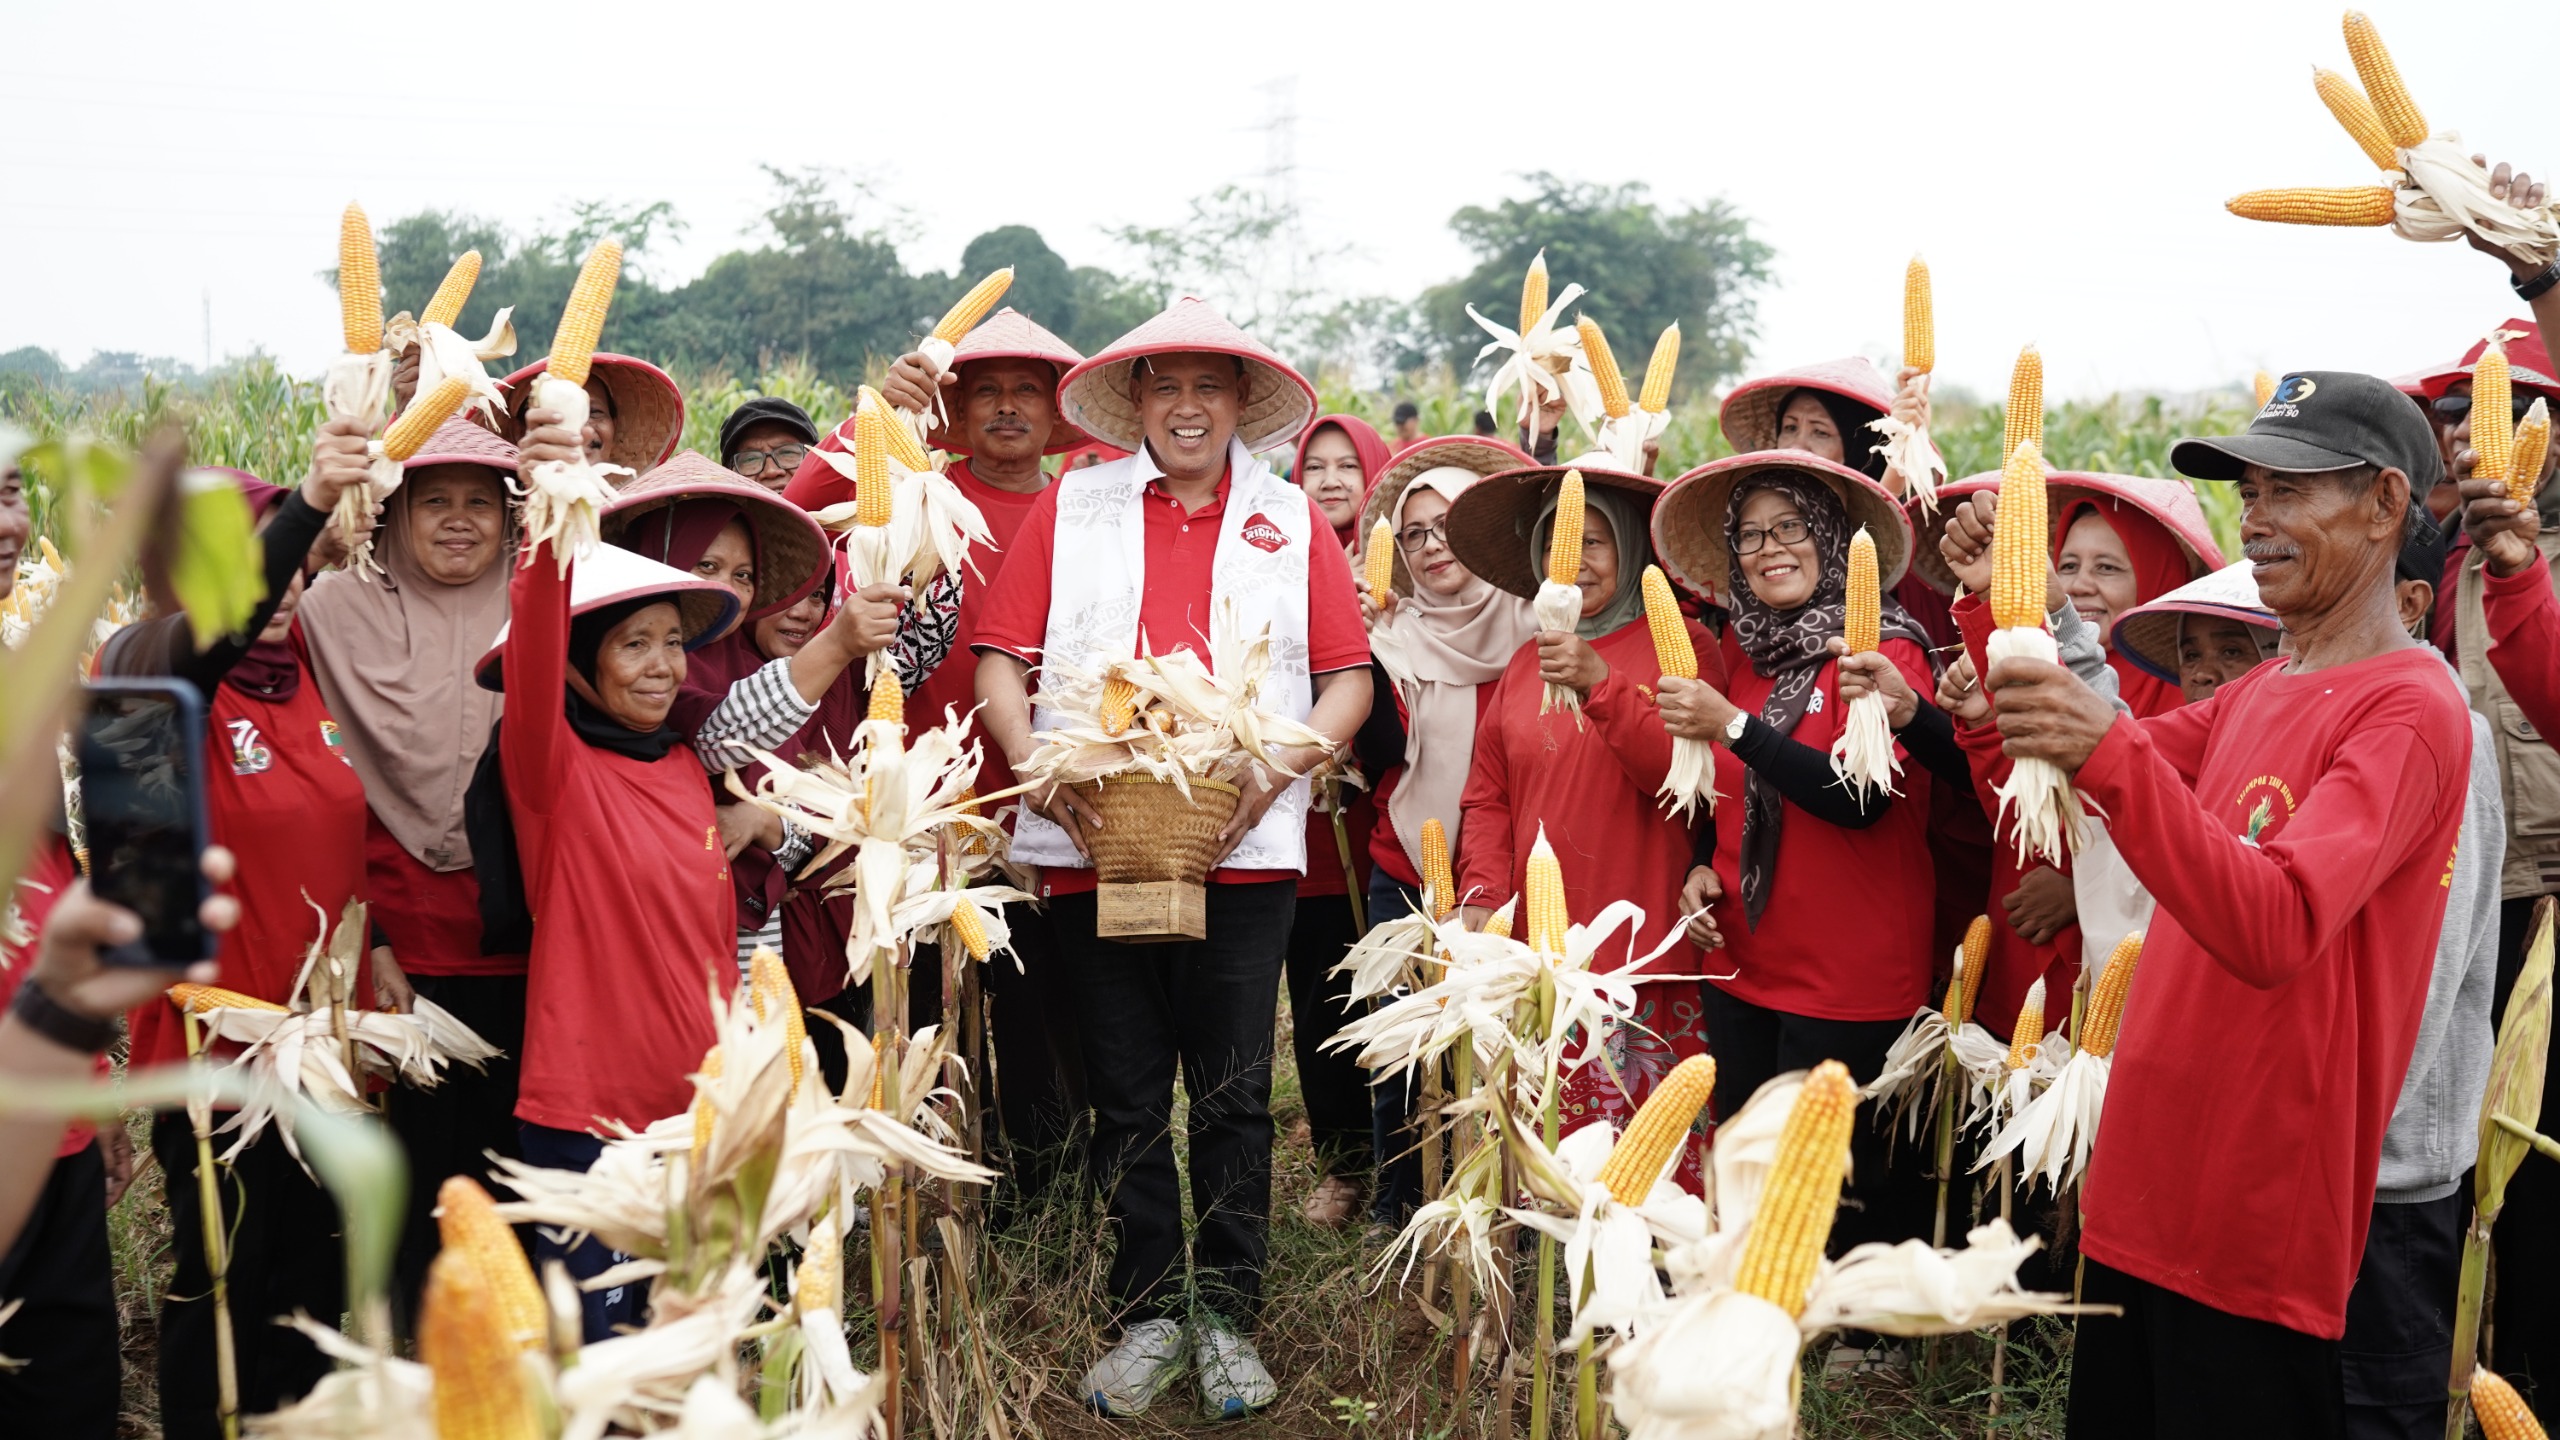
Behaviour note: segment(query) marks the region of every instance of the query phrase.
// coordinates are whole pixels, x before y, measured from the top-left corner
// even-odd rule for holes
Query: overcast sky
[[[1177,220],[1191,197],[1265,171],[1270,116],[1294,109],[1295,180],[1312,242],[1357,247],[1331,288],[1408,295],[1471,264],[1445,226],[1456,207],[1498,199],[1534,169],[1602,183],[1642,179],[1669,203],[1726,197],[1778,252],[1754,369],[1895,347],[1903,260],[1923,252],[1936,276],[1941,381],[1996,393],[2020,344],[2040,342],[2055,397],[2236,384],[2257,367],[2402,371],[2450,357],[2519,306],[2495,263],[2458,245],[2419,246],[2378,231],[2259,226],[2223,212],[2229,194],[2269,184],[2369,184],[2375,173],[2313,95],[2312,65],[2348,71],[2336,3],[1954,4],[1341,3],[1221,4],[795,3],[419,6],[10,0],[12,141],[4,150],[0,350],[36,343],[75,363],[96,348],[203,359],[207,296],[216,357],[261,347],[310,372],[337,346],[335,296],[315,275],[334,262],[335,215],[353,196],[380,222],[427,207],[461,209],[522,230],[561,219],[572,199],[671,200],[692,231],[655,258],[656,279],[679,282],[756,232],[770,189],[757,164],[847,169],[908,215],[910,268],[951,268],[968,238],[998,223],[1032,223],[1073,263],[1122,264],[1103,227]],[[2480,41],[2525,13],[2487,0],[2380,0],[2373,12],[2430,122],[2534,168],[2560,160],[2526,67],[2484,71]],[[568,135],[546,128],[579,111],[596,118]]]

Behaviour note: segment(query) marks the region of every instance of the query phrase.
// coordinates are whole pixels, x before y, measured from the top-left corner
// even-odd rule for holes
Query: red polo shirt
[[[1213,563],[1232,478],[1223,474],[1211,499],[1191,513],[1152,480],[1143,495],[1145,577],[1138,620],[1145,647],[1152,654],[1188,647],[1205,660],[1210,656]],[[1058,485],[1040,494],[1015,536],[1015,545],[977,618],[970,643],[973,650],[999,650],[1034,666],[1040,662],[1052,592]],[[1308,563],[1308,642],[1310,675],[1367,667],[1369,654],[1346,556],[1337,545],[1313,544]],[[1097,883],[1090,868],[1055,868],[1043,873],[1042,890],[1049,894],[1082,893]],[[1219,869],[1210,878],[1217,883],[1236,883],[1291,878],[1296,872]],[[1308,535],[1329,541],[1332,529],[1310,502],[1298,497],[1308,508]]]

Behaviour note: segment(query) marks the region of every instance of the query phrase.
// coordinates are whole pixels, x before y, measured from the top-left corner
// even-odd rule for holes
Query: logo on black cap
[[[2309,375],[2296,374],[2285,377],[2271,394],[2268,402],[2261,410],[2256,418],[2300,418],[2300,403],[2318,390],[2317,384]]]

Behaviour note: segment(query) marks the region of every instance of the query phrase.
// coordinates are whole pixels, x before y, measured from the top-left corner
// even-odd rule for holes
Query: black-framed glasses
[[[2429,406],[2437,419],[2450,426],[2462,422],[2472,407],[2472,396],[2458,394],[2449,394],[2435,398]],[[2520,423],[2528,411],[2535,395],[2518,390],[2510,397],[2514,420]]]
[[[1447,542],[1447,532],[1445,522],[1440,523],[1408,525],[1394,536],[1398,547],[1406,554],[1420,554],[1436,539],[1445,546]]]
[[[1810,529],[1808,522],[1799,517],[1788,517],[1767,528],[1747,527],[1738,530],[1736,538],[1736,553],[1742,555],[1756,554],[1772,538],[1781,546],[1789,546],[1801,543],[1809,537]]]
[[[780,446],[767,450],[743,450],[735,453],[729,467],[738,474],[751,477],[764,472],[769,465],[778,467],[786,472],[796,472],[810,451],[808,446],[794,443]]]

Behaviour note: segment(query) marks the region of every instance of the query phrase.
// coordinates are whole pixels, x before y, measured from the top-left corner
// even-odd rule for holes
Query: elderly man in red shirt
[[[2243,543],[2264,601],[2284,623],[2292,648],[2201,702],[2148,721],[2132,721],[2059,666],[2009,659],[1987,676],[2007,754],[2057,763],[2108,818],[2117,847],[2160,904],[2128,1001],[2111,1090],[2084,1190],[2086,1299],[2124,1312],[2081,1322],[2069,1416],[2073,1435],[2338,1435],[2344,1422],[2340,1336],[2371,1213],[2382,1138],[2409,1063],[2427,990],[2468,777],[2469,722],[2436,657],[2404,629],[2396,608],[2394,561],[2441,464],[2426,421],[2385,381],[2350,373],[2287,375],[2244,435],[2180,441],[2171,462],[2190,477],[2238,483]]]
[[[1139,1413],[1191,1362],[1210,1417],[1239,1415],[1276,1399],[1277,1389],[1250,1342],[1267,1246],[1272,1136],[1269,1099],[1277,991],[1305,857],[1306,781],[1247,785],[1208,888],[1205,940],[1137,946],[1099,938],[1088,837],[1099,817],[1067,788],[1027,797],[1013,855],[1038,866],[1074,989],[1093,1116],[1092,1163],[1117,1240],[1108,1286],[1125,1338],[1086,1375],[1084,1394],[1107,1414]],[[1255,457],[1302,432],[1315,410],[1312,386],[1199,300],[1186,299],[1069,373],[1059,395],[1065,419],[1131,456],[1072,472],[1040,495],[973,634],[984,728],[1014,766],[1029,757],[1035,724],[1025,676],[1045,659],[1087,665],[1139,643],[1158,653],[1186,647],[1208,656],[1214,608],[1232,603],[1248,631],[1271,626],[1274,659],[1263,702],[1344,745],[1370,709],[1369,653],[1346,557],[1311,500]],[[1177,1064],[1189,1099],[1190,1178],[1198,1220],[1187,1279],[1171,1122]],[[1281,758],[1300,774],[1324,757],[1311,747]]]

